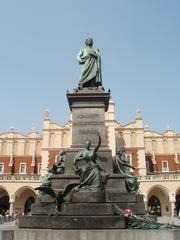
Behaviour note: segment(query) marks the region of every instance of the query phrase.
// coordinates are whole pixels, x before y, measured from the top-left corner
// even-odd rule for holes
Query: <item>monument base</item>
[[[112,191],[100,192],[73,192],[70,199],[66,202],[62,204],[61,215],[56,216],[50,216],[53,208],[54,203],[50,202],[37,202],[32,205],[32,216],[24,216],[20,219],[18,224],[20,228],[28,228],[51,229],[126,229],[125,220],[124,215],[116,215],[116,212],[114,208],[115,203],[120,209],[130,208],[133,213],[137,215],[144,215],[145,213],[144,204],[142,200],[142,195],[133,193],[123,193],[111,190]]]
[[[61,230],[41,229],[20,229],[16,230],[4,230],[0,231],[0,239],[5,240],[43,240],[70,240],[86,240],[84,239],[93,240],[110,240],[108,239],[115,240],[123,239],[130,240],[157,240],[161,239],[166,240],[179,240],[180,238],[180,229],[172,230],[129,230],[131,229],[125,230],[104,230]]]
[[[123,216],[93,216],[77,216],[73,215],[75,216],[25,216],[21,219],[19,221],[19,227],[22,228],[29,228],[30,225],[32,227],[31,228],[52,229],[124,229],[125,227],[125,221]]]

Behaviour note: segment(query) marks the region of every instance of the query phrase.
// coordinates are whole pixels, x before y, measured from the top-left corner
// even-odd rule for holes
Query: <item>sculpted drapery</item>
[[[77,58],[79,62],[82,66],[80,79],[79,83],[79,87],[95,87],[102,86],[101,66],[101,59],[100,55],[99,50],[92,47],[93,45],[93,40],[92,38],[88,38],[85,43],[86,45],[86,47],[80,50],[80,51],[77,56]]]
[[[75,171],[80,177],[80,183],[79,187],[76,188],[77,191],[88,191],[95,192],[104,191],[104,186],[106,183],[108,175],[102,167],[97,161],[97,157],[96,153],[99,147],[101,141],[99,136],[99,141],[97,147],[93,149],[91,147],[91,143],[88,139],[87,141],[86,139],[85,148],[83,149],[75,156],[74,161],[74,167]]]

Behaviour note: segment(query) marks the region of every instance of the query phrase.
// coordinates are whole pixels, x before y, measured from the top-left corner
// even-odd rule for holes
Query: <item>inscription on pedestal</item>
[[[72,145],[83,145],[86,140],[86,139],[90,139],[92,143],[93,144],[97,144],[97,134],[100,133],[102,139],[102,143],[104,143],[104,132],[105,128],[104,113],[104,109],[102,108],[76,108],[72,110],[73,116],[73,120],[72,127],[73,125],[72,134],[73,138],[72,139]]]
[[[97,135],[99,133],[101,137],[101,142],[102,140],[101,146],[105,146],[105,113],[108,109],[110,94],[102,90],[98,89],[91,90],[86,88],[74,93],[68,93],[67,96],[69,104],[72,114],[72,148],[77,147],[82,147],[87,139],[91,140],[92,145],[96,145],[98,140]]]

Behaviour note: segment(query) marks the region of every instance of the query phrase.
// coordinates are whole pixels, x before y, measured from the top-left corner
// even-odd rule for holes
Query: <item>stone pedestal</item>
[[[69,201],[62,204],[61,215],[59,216],[48,216],[54,206],[52,201],[38,203],[37,201],[32,207],[32,216],[24,216],[19,222],[19,228],[39,228],[64,229],[120,229],[125,228],[125,220],[123,215],[116,215],[116,213],[113,204],[115,204],[122,209],[130,208],[134,214],[139,215],[137,214],[144,215],[145,211],[142,195],[126,193],[122,193],[122,191],[112,190],[108,190],[104,192],[73,192]]]
[[[102,90],[98,89],[92,89],[84,88],[74,93],[67,93],[68,103],[69,101],[69,106],[72,112],[72,148],[80,147],[84,146],[86,139],[91,139],[92,145],[96,145],[98,140],[97,133],[99,133],[101,137],[102,142],[102,146],[106,146],[105,137],[105,113],[108,109],[110,94]]]
[[[117,215],[113,205],[115,204],[122,209],[130,208],[133,213],[137,215],[141,215],[145,214],[145,209],[142,195],[127,192],[126,183],[126,177],[122,174],[113,174],[113,161],[111,152],[106,143],[105,138],[105,113],[108,109],[110,94],[100,89],[92,89],[84,88],[73,93],[67,93],[67,96],[70,108],[72,112],[72,144],[71,148],[65,150],[66,152],[65,169],[64,174],[57,174],[52,176],[51,181],[51,187],[56,193],[64,191],[67,185],[73,183],[80,183],[79,176],[74,174],[73,161],[75,156],[84,146],[86,139],[91,139],[92,147],[96,146],[98,142],[97,134],[100,134],[102,143],[100,148],[97,153],[97,161],[105,171],[109,174],[106,186],[104,192],[71,192],[66,198],[61,207],[61,212],[59,216],[50,216],[55,206],[55,200],[48,196],[43,196],[41,202],[37,202],[32,205],[32,216],[24,216],[19,222],[19,228],[68,229],[120,229],[125,228],[125,220],[123,215]]]

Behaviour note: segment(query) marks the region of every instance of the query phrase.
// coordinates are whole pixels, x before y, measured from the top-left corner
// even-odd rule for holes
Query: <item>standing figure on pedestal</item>
[[[100,54],[98,49],[93,48],[93,40],[92,38],[88,38],[85,42],[86,46],[85,48],[81,49],[77,56],[77,59],[82,66],[81,74],[79,83],[79,87],[80,89],[84,87],[97,87],[102,86],[101,66],[101,59]]]
[[[64,174],[65,168],[65,158],[66,152],[64,150],[60,150],[57,156],[56,155],[55,164],[53,166],[54,174]]]
[[[114,161],[114,172],[117,173],[121,173],[125,175],[126,177],[126,185],[127,191],[132,193],[135,192],[139,189],[139,183],[137,182],[137,178],[134,176],[132,174],[130,170],[131,169],[135,169],[133,170],[137,169],[130,165],[130,163],[126,156],[124,154],[124,150],[117,150],[116,155]]]
[[[104,191],[104,185],[106,184],[108,175],[106,172],[98,162],[97,164],[97,157],[96,153],[99,148],[101,143],[101,139],[99,135],[98,134],[99,139],[98,144],[93,150],[91,147],[91,142],[90,140],[86,140],[85,144],[85,148],[82,150],[75,156],[74,161],[74,167],[76,174],[80,175],[80,185],[75,189],[76,191],[95,192],[99,192]]]

